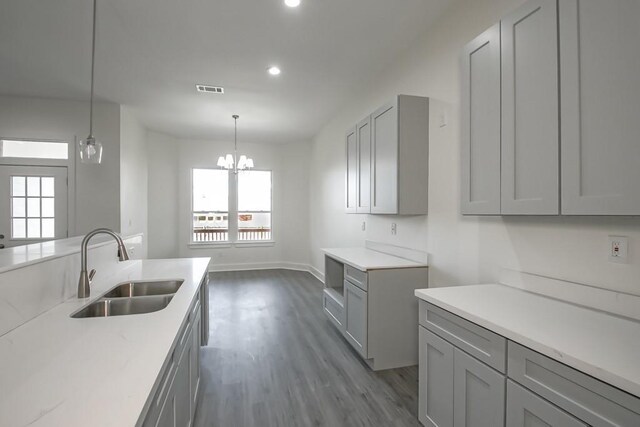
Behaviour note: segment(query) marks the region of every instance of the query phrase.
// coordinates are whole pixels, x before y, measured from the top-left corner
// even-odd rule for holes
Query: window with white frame
[[[32,239],[51,238],[55,237],[55,177],[35,176],[11,176],[11,239]]]
[[[229,242],[229,174],[227,170],[207,169],[192,169],[192,242],[196,243],[213,242]]]
[[[263,170],[240,171],[236,177],[230,170],[193,168],[192,173],[192,235],[191,242],[197,244],[262,241],[272,241],[272,172]]]
[[[257,171],[253,170],[240,172],[237,179],[238,189],[238,201],[237,205],[238,209],[238,241],[258,241],[271,240],[272,236],[271,226],[272,192],[272,188],[271,171]]]

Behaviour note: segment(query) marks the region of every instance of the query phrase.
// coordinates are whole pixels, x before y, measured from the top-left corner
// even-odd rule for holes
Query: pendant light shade
[[[93,121],[94,87],[95,52],[96,32],[97,0],[93,0],[93,14],[92,37],[92,52],[91,75],[91,86],[89,124],[89,135],[84,139],[80,140],[78,145],[80,158],[81,163],[88,164],[100,164],[102,160],[102,154],[103,150],[102,145],[93,135]]]
[[[94,137],[91,136],[87,138],[80,140],[79,145],[80,155],[80,159],[82,163],[87,164],[100,164],[102,159],[102,153],[103,149],[101,143],[96,141]]]

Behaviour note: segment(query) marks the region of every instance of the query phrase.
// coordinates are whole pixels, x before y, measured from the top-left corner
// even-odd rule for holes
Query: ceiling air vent
[[[224,88],[220,87],[210,86],[208,85],[196,84],[196,88],[198,92],[208,93],[219,94],[224,94]]]

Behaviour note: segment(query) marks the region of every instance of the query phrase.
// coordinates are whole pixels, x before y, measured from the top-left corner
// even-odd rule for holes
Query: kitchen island
[[[83,300],[74,297],[52,308],[0,337],[0,382],[3,391],[0,395],[0,426],[133,426],[150,424],[148,418],[159,414],[154,412],[154,406],[167,397],[167,376],[176,374],[177,367],[174,354],[187,333],[205,322],[207,311],[201,321],[200,307],[207,307],[206,301],[202,301],[202,288],[206,286],[209,258],[145,260],[126,261],[99,272],[91,286],[91,297]],[[175,279],[184,281],[167,306],[163,309],[152,313],[92,318],[75,318],[69,317],[118,284],[134,280],[159,280]],[[192,416],[195,408],[193,401],[194,395],[189,395],[192,401],[187,415]],[[193,352],[193,360],[198,361],[198,352]],[[195,338],[201,335],[198,331],[190,335]],[[197,369],[189,374],[200,374]]]

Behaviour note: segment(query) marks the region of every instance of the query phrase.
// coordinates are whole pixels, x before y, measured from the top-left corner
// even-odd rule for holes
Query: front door
[[[23,166],[16,166],[0,165],[0,249],[48,240],[58,239],[67,237],[67,211],[68,207],[67,172],[67,167]]]

